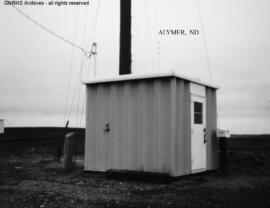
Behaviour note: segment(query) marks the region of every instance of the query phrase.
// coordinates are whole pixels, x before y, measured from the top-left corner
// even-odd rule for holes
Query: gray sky
[[[0,8],[0,117],[5,119],[8,126],[63,126],[65,122],[65,108],[67,98],[72,126],[84,126],[84,114],[80,115],[84,104],[84,87],[80,84],[80,91],[76,88],[82,63],[82,78],[92,77],[94,67],[93,60],[86,60],[80,51],[44,31],[25,18],[10,6],[4,6],[3,0],[1,0]],[[270,70],[270,2],[266,0],[199,0],[207,45],[210,64],[214,82],[221,87],[218,93],[218,121],[220,127],[229,129],[234,133],[270,133]],[[137,73],[147,73],[173,70],[181,74],[210,81],[209,73],[203,40],[202,31],[196,0],[135,0],[133,4],[132,33],[133,37],[132,62],[132,72]],[[93,30],[92,24],[98,5],[98,0],[90,0],[90,6],[17,6],[24,12],[51,30],[85,48],[89,47],[94,39],[98,43],[97,68],[97,76],[108,76],[117,75],[118,71],[119,19],[119,0],[101,1],[96,36],[91,35]],[[158,29],[200,29],[200,36],[156,36]],[[68,88],[69,73],[71,72],[70,88]],[[67,97],[67,88],[70,92]]]

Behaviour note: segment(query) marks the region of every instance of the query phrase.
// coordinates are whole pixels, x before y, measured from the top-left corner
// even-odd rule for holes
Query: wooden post
[[[119,74],[121,75],[126,74],[130,74],[131,72],[131,0],[120,0],[120,48],[119,67]]]
[[[56,161],[60,161],[61,156],[63,151],[63,145],[65,138],[66,133],[68,128],[69,122],[68,120],[66,123],[66,124],[63,134],[61,137],[57,137],[56,140],[55,155],[55,157],[54,155]]]
[[[64,147],[64,156],[63,165],[64,169],[68,170],[72,169],[74,165],[73,162],[72,158],[73,156],[73,152],[74,136],[74,132],[73,132],[66,134],[65,138]]]

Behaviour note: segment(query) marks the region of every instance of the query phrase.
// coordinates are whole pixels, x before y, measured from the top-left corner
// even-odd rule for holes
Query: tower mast
[[[127,74],[131,74],[131,0],[120,0],[120,47],[119,66],[119,74],[122,75]]]

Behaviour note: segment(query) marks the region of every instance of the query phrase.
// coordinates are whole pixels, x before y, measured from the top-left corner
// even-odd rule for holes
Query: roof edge
[[[191,78],[187,76],[181,75],[172,71],[173,72],[158,73],[140,74],[136,74],[120,75],[112,77],[100,77],[84,81],[82,82],[86,85],[104,83],[117,82],[133,80],[148,79],[158,78],[167,77],[174,77],[192,82],[198,84],[202,85],[216,89],[220,89],[218,88],[220,87],[212,83],[205,82],[199,79],[197,79]]]

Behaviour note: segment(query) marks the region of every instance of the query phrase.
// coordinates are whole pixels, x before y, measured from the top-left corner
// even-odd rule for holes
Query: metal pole
[[[131,0],[120,0],[120,45],[119,74],[121,75],[126,74],[130,74],[131,72]]]

